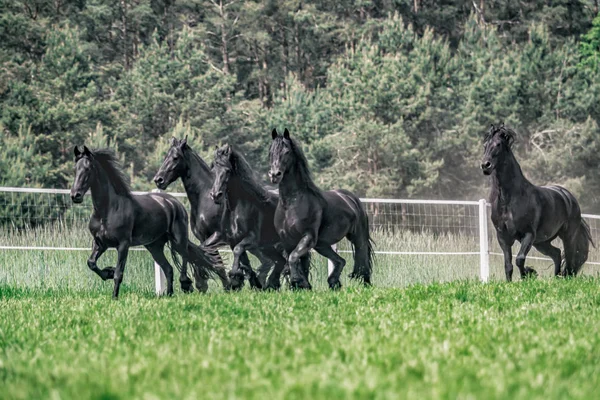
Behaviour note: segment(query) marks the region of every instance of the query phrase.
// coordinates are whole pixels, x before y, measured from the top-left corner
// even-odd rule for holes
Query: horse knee
[[[291,265],[296,265],[300,258],[298,254],[294,251],[289,255],[288,262]]]
[[[88,268],[93,271],[97,269],[97,267],[96,262],[92,259],[88,259],[87,262]]]
[[[526,257],[525,255],[518,255],[516,258],[516,263],[518,267],[523,267],[525,263]]]

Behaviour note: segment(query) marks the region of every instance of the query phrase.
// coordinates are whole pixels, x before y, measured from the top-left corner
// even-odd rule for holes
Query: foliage
[[[241,148],[254,168],[265,173],[270,129],[288,127],[302,143],[319,184],[325,188],[346,187],[363,196],[457,198],[482,197],[487,185],[477,167],[481,156],[481,138],[488,125],[503,120],[521,133],[517,151],[526,173],[538,184],[561,183],[580,195],[586,212],[600,211],[595,195],[600,179],[592,170],[599,160],[594,146],[600,115],[600,71],[597,67],[599,21],[592,1],[532,1],[403,0],[394,2],[297,1],[127,0],[93,0],[70,2],[0,0],[0,119],[4,148],[18,148],[23,126],[30,131],[25,158],[39,157],[26,172],[0,161],[0,177],[16,186],[68,187],[73,176],[72,149],[74,145],[103,143],[117,149],[137,189],[151,189],[153,176],[172,135],[187,132],[195,149],[210,160],[213,146],[227,141]],[[547,151],[551,143],[559,143],[563,151]]]

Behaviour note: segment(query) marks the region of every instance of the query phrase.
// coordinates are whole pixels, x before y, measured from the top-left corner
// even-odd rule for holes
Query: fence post
[[[166,289],[166,277],[162,269],[158,263],[154,262],[155,289],[156,296],[159,296],[165,293]],[[159,189],[153,189],[152,192],[155,193],[159,193],[162,191]]]
[[[332,261],[328,259],[328,277],[332,274],[334,267],[334,265]],[[337,252],[337,244],[334,244],[331,246],[334,251]]]
[[[487,203],[485,199],[479,199],[479,229],[480,251],[480,278],[482,282],[488,282],[489,278],[489,254],[488,231],[487,206]]]

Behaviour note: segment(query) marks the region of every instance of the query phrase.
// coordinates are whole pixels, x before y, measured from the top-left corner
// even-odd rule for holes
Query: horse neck
[[[507,153],[504,162],[503,162],[497,166],[492,175],[492,194],[497,196],[504,203],[513,197],[520,195],[525,190],[522,190],[532,184],[527,180],[523,174],[519,164],[511,151]]]
[[[192,208],[196,209],[200,204],[200,199],[209,194],[213,181],[213,174],[209,167],[195,155],[191,155],[187,157],[187,167],[186,172],[182,175],[182,180],[184,187]]]
[[[93,206],[96,214],[99,215],[102,220],[106,219],[111,209],[115,208],[120,198],[125,197],[117,194],[113,186],[109,181],[106,175],[102,173],[98,173],[91,186],[91,191]],[[99,167],[98,170],[102,170]]]
[[[247,190],[247,183],[243,182],[243,180],[236,176],[232,176],[229,180],[227,188],[227,200],[229,205],[231,209],[235,209],[238,204],[245,202],[252,202],[253,198],[252,194]]]
[[[307,184],[303,180],[301,175],[296,165],[294,165],[285,173],[282,179],[279,184],[279,196],[280,200],[284,206],[289,204],[297,198],[299,194],[308,190]]]

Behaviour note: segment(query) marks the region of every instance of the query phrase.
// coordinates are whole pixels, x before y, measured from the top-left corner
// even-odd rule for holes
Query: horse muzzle
[[[83,199],[83,194],[80,192],[74,192],[76,193],[71,192],[71,198],[73,203],[82,203]]]
[[[210,196],[216,204],[220,204],[222,201],[223,196],[223,192],[222,191],[216,192],[212,192],[211,190],[210,195]]]
[[[154,182],[158,189],[163,190],[165,190],[168,186],[168,185],[162,176],[158,176],[158,175],[153,178]]]
[[[493,165],[488,161],[481,164],[481,168],[483,172],[484,175],[490,175],[493,169]]]
[[[281,171],[269,171],[268,175],[272,184],[278,184],[281,180],[283,175]]]

